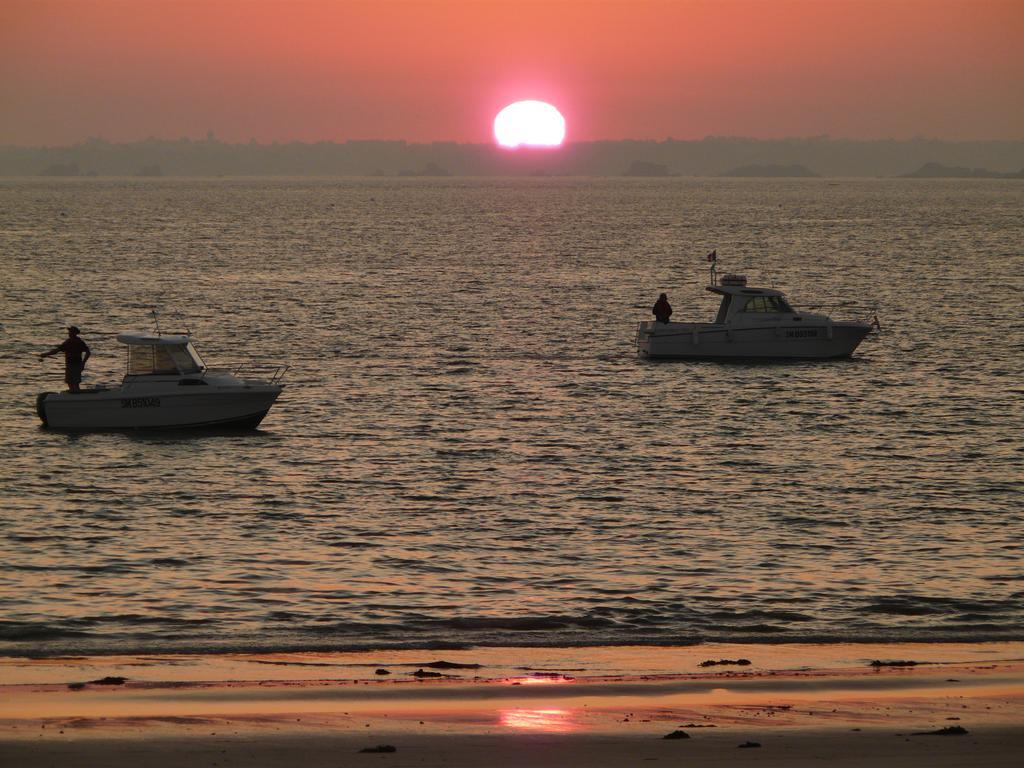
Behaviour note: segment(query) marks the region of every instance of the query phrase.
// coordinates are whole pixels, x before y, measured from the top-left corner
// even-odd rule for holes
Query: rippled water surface
[[[0,653],[235,648],[291,648],[880,639],[1024,639],[1024,539],[1021,513],[1024,185],[1014,181],[492,180],[278,180],[0,181],[0,431],[4,453],[0,468]],[[119,381],[124,360],[115,331],[152,328],[149,307],[162,306],[164,331],[189,326],[209,363],[256,358],[291,363],[286,392],[257,432],[242,434],[64,434],[41,429],[34,412],[35,393],[62,387],[60,363],[34,357],[62,339],[62,325],[75,321],[94,350],[85,384]],[[703,255],[716,247],[724,265],[784,289],[797,306],[854,300],[877,305],[882,327],[849,361],[793,364],[644,363],[632,352],[635,327],[661,289],[669,291],[678,319],[711,319]]]

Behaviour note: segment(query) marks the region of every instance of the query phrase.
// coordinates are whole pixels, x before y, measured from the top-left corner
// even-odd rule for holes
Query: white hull
[[[78,394],[62,393],[47,393],[40,396],[37,405],[40,417],[46,426],[57,429],[81,430],[86,429],[172,429],[226,427],[255,428],[276,400],[282,390],[282,386],[265,384],[247,386],[211,388],[203,392],[195,392],[199,387],[140,391],[136,388],[94,391],[84,391]]]
[[[636,342],[640,356],[656,359],[715,358],[766,359],[830,359],[849,357],[872,328],[868,324],[856,322],[827,322],[821,323],[793,322],[745,327],[737,327],[711,323],[661,323],[653,320],[639,323]]]

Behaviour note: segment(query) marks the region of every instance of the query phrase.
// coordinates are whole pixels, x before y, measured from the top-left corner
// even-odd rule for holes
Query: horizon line
[[[623,143],[695,143],[726,140],[733,141],[772,142],[810,141],[864,143],[892,142],[897,143],[920,142],[933,142],[953,144],[984,143],[1024,143],[1024,135],[1018,138],[945,138],[930,136],[860,138],[822,134],[768,138],[735,134],[712,134],[699,138],[678,138],[670,136],[662,138],[632,138],[577,140],[567,140],[557,147],[530,147],[506,148],[489,141],[468,141],[444,140],[418,141],[396,138],[298,139],[284,140],[275,139],[262,141],[254,139],[234,141],[222,139],[211,131],[204,137],[182,136],[175,138],[149,136],[137,139],[114,140],[99,136],[89,136],[64,144],[38,144],[0,143],[0,149],[44,149],[67,148],[91,144],[125,145],[151,143],[206,143],[230,146],[273,146],[302,144],[306,145],[385,144],[403,144],[409,146],[428,146],[447,145],[491,148],[507,153],[526,152],[556,153],[561,149],[572,146]]]

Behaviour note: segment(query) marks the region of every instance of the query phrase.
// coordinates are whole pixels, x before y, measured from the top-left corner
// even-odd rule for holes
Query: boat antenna
[[[710,275],[711,285],[717,285],[717,248],[707,255],[707,260],[710,264]]]
[[[159,316],[156,307],[153,307],[150,314],[153,316],[154,322],[156,327],[157,335],[161,335],[159,323]]]
[[[191,337],[190,324],[188,318],[179,310],[175,312],[175,317],[179,319],[185,327],[186,335]]]

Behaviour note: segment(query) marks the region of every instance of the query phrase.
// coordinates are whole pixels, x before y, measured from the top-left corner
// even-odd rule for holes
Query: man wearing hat
[[[75,326],[68,326],[68,337],[64,342],[45,353],[39,355],[40,360],[63,351],[65,358],[65,380],[68,385],[69,392],[76,393],[80,392],[80,384],[84,367],[91,354],[89,347],[79,336],[80,332],[79,328]]]

